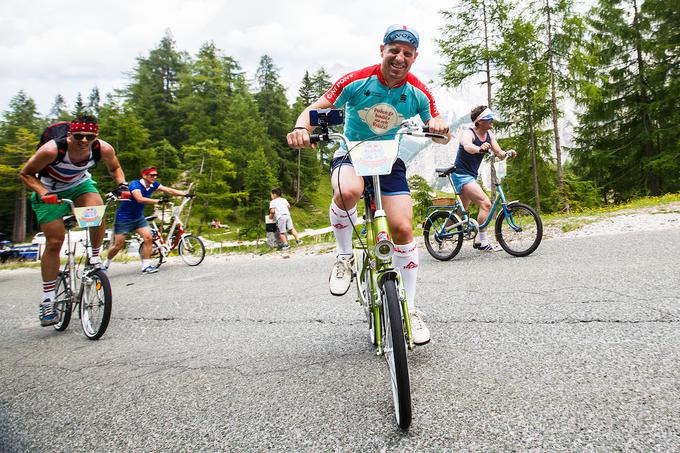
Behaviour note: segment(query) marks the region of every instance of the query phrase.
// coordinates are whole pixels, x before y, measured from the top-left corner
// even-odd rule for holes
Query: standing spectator
[[[282,197],[282,192],[280,188],[274,188],[271,192],[271,199],[269,207],[269,214],[271,219],[275,219],[277,224],[280,240],[282,244],[281,249],[287,249],[290,247],[287,236],[287,232],[291,233],[299,246],[303,242],[299,238],[298,233],[295,229],[290,214],[290,205],[286,199]]]

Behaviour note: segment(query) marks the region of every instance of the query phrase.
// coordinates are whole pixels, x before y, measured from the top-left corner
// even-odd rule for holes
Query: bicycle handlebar
[[[402,123],[400,130],[393,134],[395,138],[400,135],[409,135],[415,137],[421,137],[434,138],[447,139],[447,135],[438,134],[429,132],[429,126],[419,126],[411,121],[406,121]],[[346,142],[349,141],[344,134],[328,132],[330,133],[310,134],[310,143],[313,144],[330,141],[335,138],[338,138]],[[382,136],[375,136],[363,141],[368,141],[372,138],[378,138]]]

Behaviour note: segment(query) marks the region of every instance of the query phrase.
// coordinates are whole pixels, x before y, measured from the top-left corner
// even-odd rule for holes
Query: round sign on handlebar
[[[354,142],[348,143],[353,166],[358,176],[363,176],[386,175],[391,173],[392,167],[397,158],[399,144],[399,140],[378,140],[374,141]]]

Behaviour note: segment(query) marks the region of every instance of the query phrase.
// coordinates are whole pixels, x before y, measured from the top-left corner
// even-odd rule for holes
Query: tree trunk
[[[649,112],[650,101],[646,85],[646,71],[642,51],[641,38],[638,21],[638,12],[637,1],[633,0],[634,12],[633,23],[633,27],[636,33],[636,44],[635,42],[638,71],[638,75],[640,99],[642,105],[640,109],[642,118],[641,119],[645,135],[642,141],[642,151],[647,160],[643,165],[645,176],[645,184],[651,195],[656,196],[660,195],[660,179],[658,173],[651,169],[649,165],[649,161],[658,154],[654,146],[653,139],[652,121]]]
[[[540,213],[541,210],[540,205],[540,195],[538,175],[537,156],[537,145],[535,135],[530,93],[527,93],[527,108],[529,132],[529,138],[531,150],[532,166],[533,180],[535,203],[534,208]]]
[[[302,150],[298,149],[297,164],[297,177],[296,198],[296,203],[300,201],[301,196],[300,189],[300,183],[301,161],[301,151]]]
[[[15,202],[15,212],[12,238],[13,242],[18,243],[24,242],[26,239],[26,216],[27,194],[26,187],[22,185],[18,195],[19,195]]]
[[[482,3],[483,14],[484,32],[485,49],[487,53],[485,60],[486,70],[487,100],[487,105],[490,110],[492,107],[492,96],[491,79],[490,60],[488,56],[489,52],[488,35],[488,23],[486,11],[486,4],[484,0]]]
[[[555,79],[554,58],[554,53],[552,45],[552,30],[551,13],[549,0],[546,1],[548,40],[549,70],[550,74],[551,96],[551,106],[554,137],[558,184],[558,195],[561,209],[567,212],[571,209],[564,193],[564,179],[561,154],[561,143],[558,125],[558,113],[556,87]]]

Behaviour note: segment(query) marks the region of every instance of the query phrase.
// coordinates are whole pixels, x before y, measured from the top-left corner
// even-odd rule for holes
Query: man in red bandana
[[[114,226],[114,242],[108,251],[107,258],[104,264],[104,268],[108,269],[111,264],[112,260],[123,247],[125,243],[125,236],[135,230],[143,239],[140,254],[142,259],[141,266],[142,273],[148,274],[158,272],[157,268],[151,264],[152,240],[152,233],[144,214],[144,207],[148,204],[158,204],[162,200],[150,198],[155,189],[173,196],[190,196],[186,192],[164,186],[157,179],[159,175],[156,167],[150,166],[141,170],[141,179],[133,181],[129,184],[129,190],[131,194],[130,200],[120,204],[117,211]]]
[[[41,269],[43,284],[43,293],[39,316],[41,325],[47,326],[58,322],[54,308],[55,288],[59,271],[60,253],[65,235],[65,229],[62,217],[71,214],[70,206],[64,203],[55,205],[56,200],[65,198],[73,200],[77,206],[95,206],[104,204],[89,171],[100,157],[114,181],[123,190],[128,189],[124,174],[119,164],[114,148],[103,140],[97,139],[99,129],[97,119],[92,116],[82,116],[75,119],[70,123],[67,135],[47,142],[38,149],[21,170],[20,175],[23,183],[34,192],[31,196],[32,207],[37,216],[38,222],[46,238],[45,248],[41,260]],[[105,233],[106,225],[104,221],[99,227],[91,229],[92,252],[91,265],[101,265],[100,249]]]

